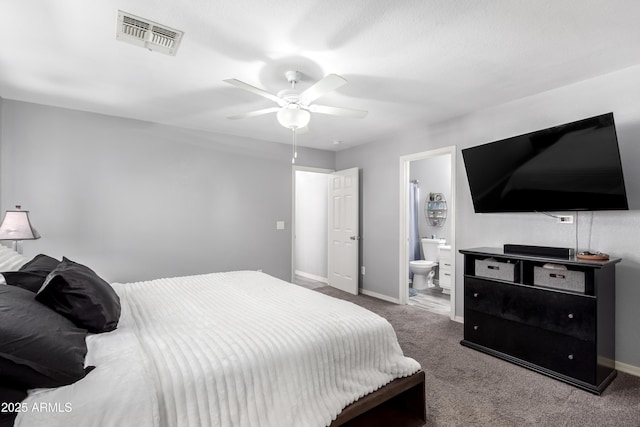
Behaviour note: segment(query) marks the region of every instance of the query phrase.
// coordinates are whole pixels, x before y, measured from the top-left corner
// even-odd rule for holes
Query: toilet
[[[410,270],[413,274],[413,288],[417,290],[424,290],[434,286],[433,282],[433,278],[435,275],[435,268],[438,264],[438,247],[446,243],[445,239],[423,238],[422,237],[421,242],[423,254],[425,259],[421,260],[410,261],[409,266]]]

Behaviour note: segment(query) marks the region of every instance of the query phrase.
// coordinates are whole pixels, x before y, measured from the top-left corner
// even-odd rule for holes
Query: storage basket
[[[494,259],[485,259],[483,260],[475,259],[475,276],[484,277],[514,282],[515,280],[515,264],[511,263],[497,261]]]
[[[545,268],[539,267],[534,267],[534,285],[547,287],[582,293],[585,293],[585,273],[581,271]]]

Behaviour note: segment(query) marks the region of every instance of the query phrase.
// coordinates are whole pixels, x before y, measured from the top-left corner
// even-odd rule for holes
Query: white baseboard
[[[616,361],[615,364],[615,369],[619,371],[627,373],[635,376],[640,377],[640,367],[635,366]]]
[[[394,298],[381,294],[374,292],[361,288],[359,288],[359,293],[379,299],[397,304],[400,304],[400,300],[396,298]]]
[[[459,323],[464,323],[464,318],[461,316],[454,316],[456,317],[452,320]]]
[[[295,270],[295,274],[299,276],[324,283],[328,283],[328,278],[315,275],[297,270]]]

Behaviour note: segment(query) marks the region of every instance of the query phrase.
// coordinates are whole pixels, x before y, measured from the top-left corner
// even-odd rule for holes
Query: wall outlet
[[[557,216],[557,221],[558,223],[571,224],[574,222],[574,218],[572,215],[569,215],[565,216]]]
[[[361,266],[361,275],[365,276],[363,275],[365,275],[365,267],[363,266]]]

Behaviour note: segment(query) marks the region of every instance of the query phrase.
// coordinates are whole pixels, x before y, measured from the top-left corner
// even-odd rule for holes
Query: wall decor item
[[[428,223],[432,226],[437,226],[441,227],[445,224],[447,216],[447,204],[443,194],[441,193],[430,193],[427,201],[425,205],[425,216]]]

